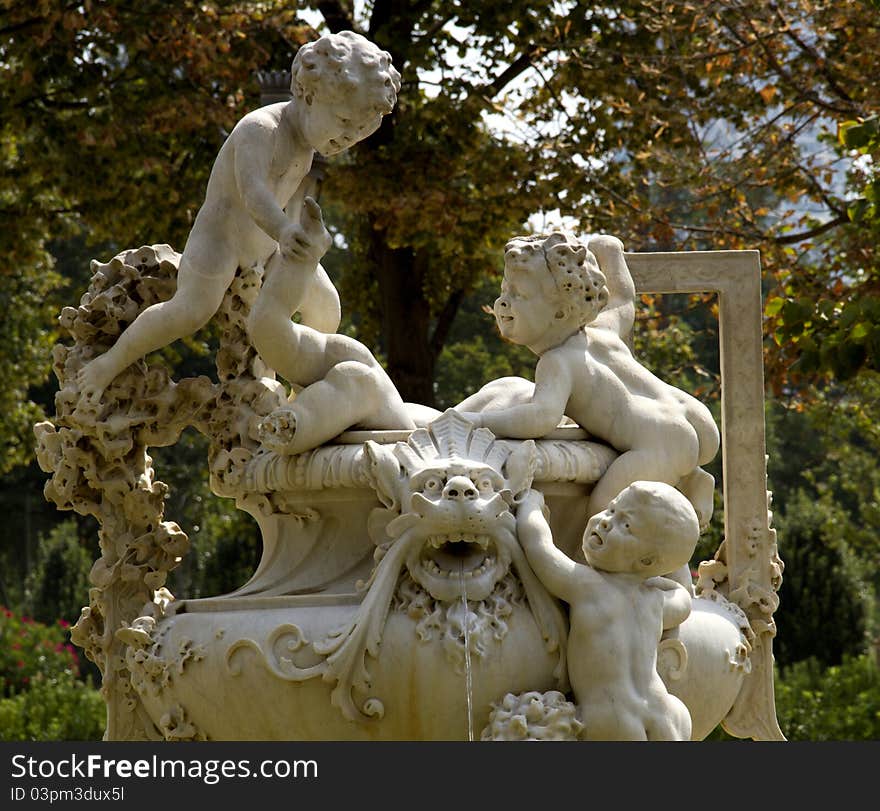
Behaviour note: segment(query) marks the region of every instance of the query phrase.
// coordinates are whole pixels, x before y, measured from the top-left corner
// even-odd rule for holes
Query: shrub
[[[840,665],[824,667],[815,659],[808,659],[779,670],[775,684],[777,713],[781,729],[789,740],[816,741],[859,741],[880,739],[880,671],[870,654],[866,654],[856,657],[845,657]]]
[[[106,708],[99,692],[88,683],[78,680],[70,672],[64,672],[54,678],[37,680],[30,688],[9,698],[0,699],[0,741],[82,741],[101,740],[106,723]]]
[[[61,619],[54,626],[37,622],[26,616],[21,616],[0,606],[0,696],[7,697],[31,688],[36,682],[54,679],[66,672],[75,678],[79,676],[79,658],[74,648],[68,641],[67,622]]]
[[[847,657],[857,657],[867,651],[871,637],[872,593],[865,568],[849,547],[846,538],[851,534],[846,512],[811,498],[805,491],[798,491],[789,499],[786,514],[779,516],[779,552],[785,564],[779,595],[780,604],[775,616],[778,632],[772,646],[777,664],[782,668],[814,657],[823,666],[839,665]]]
[[[0,740],[27,740],[38,741],[61,740],[100,740],[105,726],[105,706],[100,694],[92,685],[91,679],[80,679],[79,658],[74,648],[67,640],[66,622],[62,620],[53,625],[43,624],[0,607]]]
[[[89,541],[80,537],[79,525],[75,519],[69,517],[40,538],[34,566],[25,579],[25,607],[37,621],[50,622],[58,616],[74,623],[78,618],[82,607],[87,602],[90,584],[89,573],[96,555],[91,553]]]

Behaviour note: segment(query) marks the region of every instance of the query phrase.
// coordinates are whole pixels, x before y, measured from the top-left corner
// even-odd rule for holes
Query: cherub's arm
[[[464,417],[476,425],[488,428],[497,435],[518,438],[537,438],[545,435],[556,428],[562,419],[572,390],[571,375],[563,353],[550,349],[540,357],[536,366],[534,391],[530,401],[502,409],[479,412],[462,412]]]
[[[583,580],[593,573],[589,567],[575,562],[564,553],[554,544],[550,527],[545,514],[544,498],[540,492],[532,489],[527,491],[519,504],[517,511],[517,535],[531,566],[538,578],[549,591],[561,599],[571,603],[576,595],[582,594]]]
[[[608,302],[594,322],[595,326],[604,326],[613,330],[622,337],[628,337],[633,327],[635,316],[635,286],[625,261],[623,244],[617,237],[602,235],[591,239],[588,244],[588,249],[596,258],[605,277],[609,295]]]
[[[692,597],[685,587],[679,583],[663,576],[658,576],[647,579],[646,584],[659,589],[663,591],[663,630],[669,630],[678,626],[690,615],[692,607]]]
[[[234,139],[234,175],[239,196],[251,217],[260,229],[277,242],[281,242],[284,231],[290,227],[292,222],[277,201],[267,183],[273,150],[272,129],[269,123],[252,114],[252,118],[242,119],[229,137]]]

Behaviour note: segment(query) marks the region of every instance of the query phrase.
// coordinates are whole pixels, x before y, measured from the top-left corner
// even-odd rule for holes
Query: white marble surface
[[[331,239],[305,179],[314,153],[339,153],[375,131],[395,103],[400,79],[388,55],[357,35],[343,32],[302,47],[293,66],[293,99],[253,112],[240,121],[217,156],[204,203],[181,254],[166,245],[144,246],[94,264],[91,285],[78,306],[64,308],[60,323],[73,342],[56,347],[57,415],[35,427],[50,500],[99,521],[102,552],[91,573],[93,588],[72,637],[101,668],[108,707],[107,739],[265,739],[700,740],[719,723],[741,737],[780,739],[773,703],[771,639],[782,568],[770,523],[763,440],[759,264],[752,252],[627,255],[619,238],[601,235],[585,243],[568,233],[513,238],[504,249],[504,279],[494,310],[500,334],[536,355],[535,380],[475,381],[474,394],[442,414],[423,404],[405,403],[369,348],[338,332],[341,301],[320,264]],[[209,436],[211,487],[258,521],[263,557],[251,578],[232,593],[198,600],[174,599],[165,580],[187,553],[188,537],[164,512],[166,489],[151,465],[150,446],[171,445],[191,425]],[[704,404],[645,369],[629,350],[637,290],[713,290],[720,296],[724,416],[721,433]],[[205,377],[171,380],[166,370],[145,364],[145,354],[193,331],[213,316],[221,325],[216,382]],[[724,435],[725,541],[692,582],[689,568],[695,544],[712,515],[714,480],[705,470]]]

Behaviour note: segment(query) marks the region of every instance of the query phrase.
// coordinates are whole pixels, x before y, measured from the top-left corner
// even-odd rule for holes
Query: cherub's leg
[[[416,427],[425,427],[441,416],[442,412],[432,407],[417,403],[406,402],[404,405],[406,412]]]
[[[381,368],[356,361],[346,361],[337,364],[330,369],[324,378],[305,387],[290,404],[268,415],[260,424],[260,437],[265,446],[280,453],[295,454],[310,450],[332,439],[351,427],[413,429],[415,425],[407,413],[396,390]]]
[[[596,702],[589,705],[579,704],[579,709],[584,727],[580,737],[585,741],[647,741],[647,733],[642,719],[635,713],[625,708],[624,704],[631,706],[642,697],[631,694],[622,697],[617,697],[617,701]],[[635,688],[617,688],[628,690],[632,693]]]
[[[314,284],[320,287],[322,277],[317,274],[316,266],[286,259],[277,251],[267,263],[265,280],[251,311],[248,322],[249,333],[254,346],[266,364],[291,383],[304,386],[319,380],[337,359],[359,359],[356,346],[336,359],[328,357],[327,339],[344,339],[356,344],[354,340],[345,336],[327,335],[312,325],[296,324],[291,320]],[[325,312],[324,326],[330,326],[330,312]]]
[[[456,411],[469,412],[478,412],[490,410],[498,410],[529,402],[534,394],[534,383],[523,378],[511,376],[497,379],[486,384],[480,389],[455,406]]]
[[[713,476],[701,468],[697,466],[692,472],[683,477],[676,484],[679,490],[691,501],[697,514],[701,531],[707,527],[711,519],[714,509],[714,503],[715,481]]]
[[[635,481],[654,478],[649,473],[645,473],[646,464],[653,467],[654,454],[644,452],[628,451],[616,458],[597,482],[591,492],[588,504],[588,518],[604,510],[608,505],[622,490]]]
[[[692,737],[692,721],[689,711],[682,701],[675,696],[669,694],[664,697],[663,704],[648,715],[646,724],[647,740],[652,741],[690,741]]]
[[[675,486],[681,477],[680,467],[675,465],[667,453],[654,449],[644,450],[640,449],[624,452],[614,460],[593,488],[588,504],[588,518],[600,512],[626,487],[636,481],[642,480],[663,482]]]
[[[328,333],[335,333],[338,329],[341,317],[341,306],[338,292],[323,267],[319,264],[313,278],[304,292],[302,300],[298,308],[301,319],[301,323],[321,332]]]
[[[207,323],[218,310],[231,279],[231,272],[226,270],[210,275],[198,274],[183,256],[180,263],[176,293],[168,301],[156,303],[140,313],[109,350],[91,361],[78,372],[77,382],[86,400],[97,401],[113,379],[127,367],[147,354],[195,332]]]
[[[698,438],[699,447],[697,465],[707,465],[716,455],[720,446],[720,433],[710,411],[701,403],[687,394],[685,402],[686,407],[685,416]]]

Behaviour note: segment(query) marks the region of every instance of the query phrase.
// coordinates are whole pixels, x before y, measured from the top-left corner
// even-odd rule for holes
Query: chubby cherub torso
[[[572,685],[577,695],[579,704],[589,702],[594,692],[601,693],[604,702],[612,693],[619,702],[638,702],[645,696],[645,690],[659,678],[656,671],[656,652],[663,628],[664,592],[638,575],[614,574],[590,571],[590,584],[583,585],[584,598],[575,600],[570,606],[569,669]]]
[[[246,266],[266,260],[275,249],[276,243],[254,218],[254,212],[260,208],[258,196],[266,193],[280,209],[287,208],[296,195],[311,167],[314,151],[295,137],[284,114],[287,102],[265,106],[247,115],[238,122],[219,151],[207,185],[205,200],[196,217],[189,241],[205,251],[204,239],[210,241],[212,253],[222,242],[224,251],[237,256],[237,265]],[[298,219],[298,212],[288,211],[288,217]],[[210,273],[210,266],[201,271]]]
[[[540,386],[562,387],[568,394],[564,413],[595,437],[600,437],[620,450],[629,450],[637,444],[646,445],[655,437],[662,441],[666,428],[684,425],[690,396],[663,382],[637,361],[619,335],[611,329],[588,325],[557,346],[544,352],[539,359],[536,369],[536,382]]]

